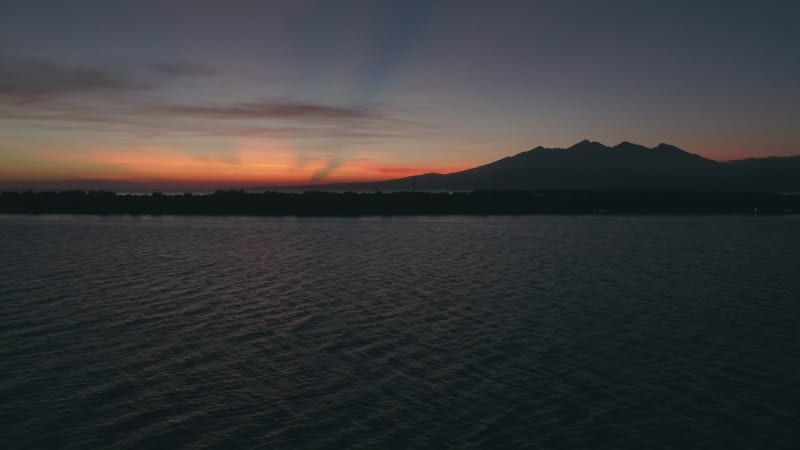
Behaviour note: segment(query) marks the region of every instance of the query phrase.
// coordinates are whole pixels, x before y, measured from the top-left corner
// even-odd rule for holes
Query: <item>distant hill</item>
[[[769,191],[800,192],[800,157],[788,157],[754,158],[736,161],[720,162],[687,152],[677,147],[663,143],[651,148],[628,142],[609,147],[601,143],[584,140],[568,148],[549,148],[539,147],[474,168],[449,174],[431,173],[379,182],[347,183],[301,186],[294,189],[341,191],[391,191],[416,189],[428,191],[443,190],[451,191],[494,190],[680,190]]]

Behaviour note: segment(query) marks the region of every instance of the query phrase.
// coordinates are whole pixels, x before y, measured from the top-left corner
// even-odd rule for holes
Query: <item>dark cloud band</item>
[[[342,107],[300,102],[278,101],[262,101],[264,102],[214,106],[183,105],[163,107],[164,111],[177,114],[218,118],[243,119],[293,119],[316,118],[341,119],[366,119],[380,117],[377,113],[369,109],[361,108]]]
[[[59,62],[30,57],[9,56],[0,54],[0,99],[15,104],[46,102],[70,95],[102,94],[148,90],[156,88],[159,83],[171,78],[209,76],[215,73],[212,68],[200,65],[187,63],[156,63],[133,69],[114,66],[89,66],[80,64]]]

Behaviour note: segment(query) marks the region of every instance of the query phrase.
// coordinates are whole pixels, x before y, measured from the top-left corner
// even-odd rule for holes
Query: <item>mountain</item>
[[[755,158],[736,161],[720,162],[687,152],[677,147],[663,143],[651,148],[628,142],[610,147],[598,142],[584,140],[568,148],[549,148],[539,147],[474,168],[449,174],[432,173],[378,182],[332,184],[300,187],[300,189],[369,191],[417,190],[698,190],[778,191],[800,192],[800,157],[772,158]]]

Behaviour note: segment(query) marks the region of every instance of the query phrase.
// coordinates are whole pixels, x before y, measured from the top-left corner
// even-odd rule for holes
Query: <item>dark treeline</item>
[[[121,195],[107,191],[90,191],[32,192],[0,192],[0,213],[55,214],[208,215],[414,215],[441,214],[650,214],[795,214],[800,212],[800,194],[708,192],[604,191],[486,191],[443,193],[424,192],[356,193],[305,192],[301,193],[272,192],[252,193],[241,191],[218,191],[212,194],[196,195],[189,194],[169,195],[158,193],[147,195]]]

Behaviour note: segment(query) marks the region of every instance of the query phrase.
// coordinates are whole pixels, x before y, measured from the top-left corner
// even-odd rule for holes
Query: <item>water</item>
[[[0,216],[0,448],[203,448],[208,447],[317,448],[798,448],[800,439],[800,219],[796,217],[581,217],[269,218]]]

